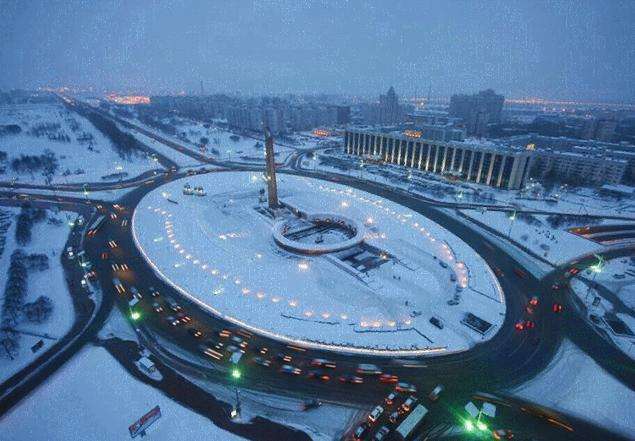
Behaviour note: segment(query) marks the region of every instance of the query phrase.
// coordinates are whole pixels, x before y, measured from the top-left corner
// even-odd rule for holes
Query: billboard
[[[136,437],[137,435],[141,434],[153,423],[159,418],[161,417],[160,407],[158,405],[155,407],[129,426],[129,431],[132,438]]]

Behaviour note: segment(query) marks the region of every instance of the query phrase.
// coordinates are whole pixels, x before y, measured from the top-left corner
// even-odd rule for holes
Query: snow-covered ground
[[[237,134],[214,125],[209,125],[208,129],[204,123],[184,118],[172,118],[161,121],[173,125],[177,131],[176,135],[170,134],[136,120],[133,123],[164,138],[175,142],[197,153],[202,153],[210,158],[230,162],[264,164],[264,139],[251,137]],[[291,146],[277,140],[275,150],[276,162],[283,163],[296,148],[308,148],[315,145],[305,141],[299,141],[297,146]],[[204,136],[209,142],[204,150],[201,150],[200,141]],[[148,144],[154,148],[156,144]],[[238,139],[231,138],[238,135]]]
[[[573,343],[566,339],[551,363],[539,376],[512,392],[525,399],[580,416],[599,425],[621,433],[628,437],[632,436],[635,423],[635,392],[623,385],[599,366]]]
[[[635,361],[635,315],[633,307],[635,300],[635,294],[634,267],[628,257],[608,260],[600,273],[594,273],[588,270],[571,280],[571,287],[573,291],[585,306],[589,321],[594,316],[594,325],[604,329],[607,335],[620,350]],[[620,330],[624,325],[630,329],[630,333],[626,329]],[[600,285],[599,289],[594,288],[596,283]],[[615,274],[624,278],[614,278]],[[616,324],[619,332],[614,332]],[[586,283],[580,279],[585,278]]]
[[[635,217],[635,198],[617,198],[601,195],[593,188],[557,188],[536,197],[521,194],[516,190],[497,189],[486,185],[464,182],[452,182],[437,174],[423,172],[402,166],[391,164],[376,165],[367,163],[362,165],[361,157],[348,155],[341,151],[331,150],[318,154],[315,160],[303,159],[302,167],[311,170],[319,170],[359,177],[381,183],[393,185],[441,202],[454,202],[511,206],[520,209],[579,215],[610,215]]]
[[[69,331],[74,321],[74,309],[61,264],[60,257],[69,233],[68,221],[75,219],[76,213],[46,211],[47,219],[34,225],[31,242],[21,248],[17,243],[15,236],[16,221],[15,217],[7,233],[5,249],[0,258],[0,280],[6,281],[12,252],[19,248],[26,254],[47,254],[50,268],[42,271],[34,270],[29,271],[27,284],[28,288],[25,303],[31,302],[43,295],[49,297],[53,302],[53,311],[51,317],[45,322],[40,324],[30,322],[25,319],[20,321],[16,328],[20,331],[49,336],[51,338],[43,338],[37,335],[22,334],[19,339],[20,348],[16,358],[12,361],[5,355],[0,356],[0,383],[27,365],[50,346]],[[45,345],[35,355],[31,350],[31,346],[42,339]],[[21,211],[15,208],[2,208],[16,215]],[[59,220],[60,225],[49,223],[49,219]],[[0,285],[2,296],[4,295],[5,282]]]
[[[55,156],[58,165],[52,177],[52,183],[95,182],[104,182],[108,180],[117,180],[119,177],[107,177],[108,175],[127,174],[124,178],[134,177],[151,169],[161,168],[142,152],[129,159],[120,157],[108,139],[86,119],[78,114],[67,110],[62,104],[53,103],[49,104],[25,104],[0,106],[0,125],[19,125],[21,130],[20,134],[0,136],[0,151],[8,153],[4,165],[4,173],[0,173],[0,180],[26,182],[33,184],[45,184],[46,180],[43,169],[38,169],[31,172],[13,168],[12,161],[23,155],[41,156],[49,149]],[[41,133],[39,137],[35,136],[35,132]],[[49,124],[47,129],[43,124]]]
[[[552,228],[547,221],[545,215],[530,215],[530,219],[525,219],[522,214],[516,214],[499,211],[462,210],[462,213],[479,222],[495,229],[512,240],[526,247],[536,254],[543,257],[552,263],[558,265],[574,259],[578,256],[603,251],[605,247],[597,243],[574,234],[570,233],[565,229]]]
[[[170,147],[136,130],[127,128],[120,125],[119,127],[122,131],[126,131],[136,138],[141,142],[162,155],[175,162],[179,167],[194,166],[201,164],[198,161],[189,156],[185,155]]]
[[[135,421],[155,406],[160,406],[162,416],[146,432],[149,440],[200,439],[229,441],[243,439],[215,426],[212,422],[174,402],[160,392],[138,381],[124,370],[104,349],[91,347],[83,350],[20,404],[0,418],[3,439],[20,439],[36,441],[61,440],[121,440],[130,438],[128,427]]]
[[[483,260],[460,239],[414,211],[367,193],[313,179],[284,175],[278,177],[280,200],[308,213],[332,212],[354,220],[365,229],[365,242],[380,251],[384,262],[365,272],[332,255],[308,257],[289,253],[278,247],[272,239],[272,220],[257,211],[259,191],[263,186],[262,175],[243,172],[233,172],[185,178],[165,185],[146,195],[135,210],[133,227],[138,245],[157,272],[179,290],[212,312],[253,330],[296,343],[326,344],[329,349],[346,347],[345,351],[378,353],[386,350],[430,354],[465,350],[495,334],[505,316],[505,300],[495,276]],[[484,337],[461,322],[469,312],[493,325]],[[182,195],[184,183],[204,187],[208,194],[204,197]],[[459,293],[459,305],[449,306],[459,285],[466,288]],[[436,316],[445,326],[441,330],[428,320]]]

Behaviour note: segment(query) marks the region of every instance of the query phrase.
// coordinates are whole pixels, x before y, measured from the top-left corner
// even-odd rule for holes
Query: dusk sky
[[[374,2],[364,1],[302,2],[295,0],[244,2],[212,1],[14,1],[0,0],[0,85],[2,89],[68,85],[147,93],[198,91],[202,79],[207,92],[276,93],[329,93],[376,95],[393,85],[400,95],[426,95],[430,86],[434,97],[493,88],[509,97],[535,96],[558,99],[635,101],[635,1],[450,1]]]

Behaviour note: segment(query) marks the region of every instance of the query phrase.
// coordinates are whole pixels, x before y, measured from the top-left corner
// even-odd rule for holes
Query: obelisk
[[[275,159],[273,147],[273,137],[268,127],[264,126],[265,142],[266,175],[266,177],[268,188],[268,204],[270,209],[274,209],[279,208],[279,203],[277,193],[277,186],[275,170]]]

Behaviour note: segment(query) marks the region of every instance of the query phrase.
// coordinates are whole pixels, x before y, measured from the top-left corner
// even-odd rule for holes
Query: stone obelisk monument
[[[268,127],[264,126],[265,144],[266,172],[266,176],[268,188],[268,207],[273,210],[279,208],[279,203],[277,193],[277,184],[275,170],[275,159],[273,147],[273,137]]]

